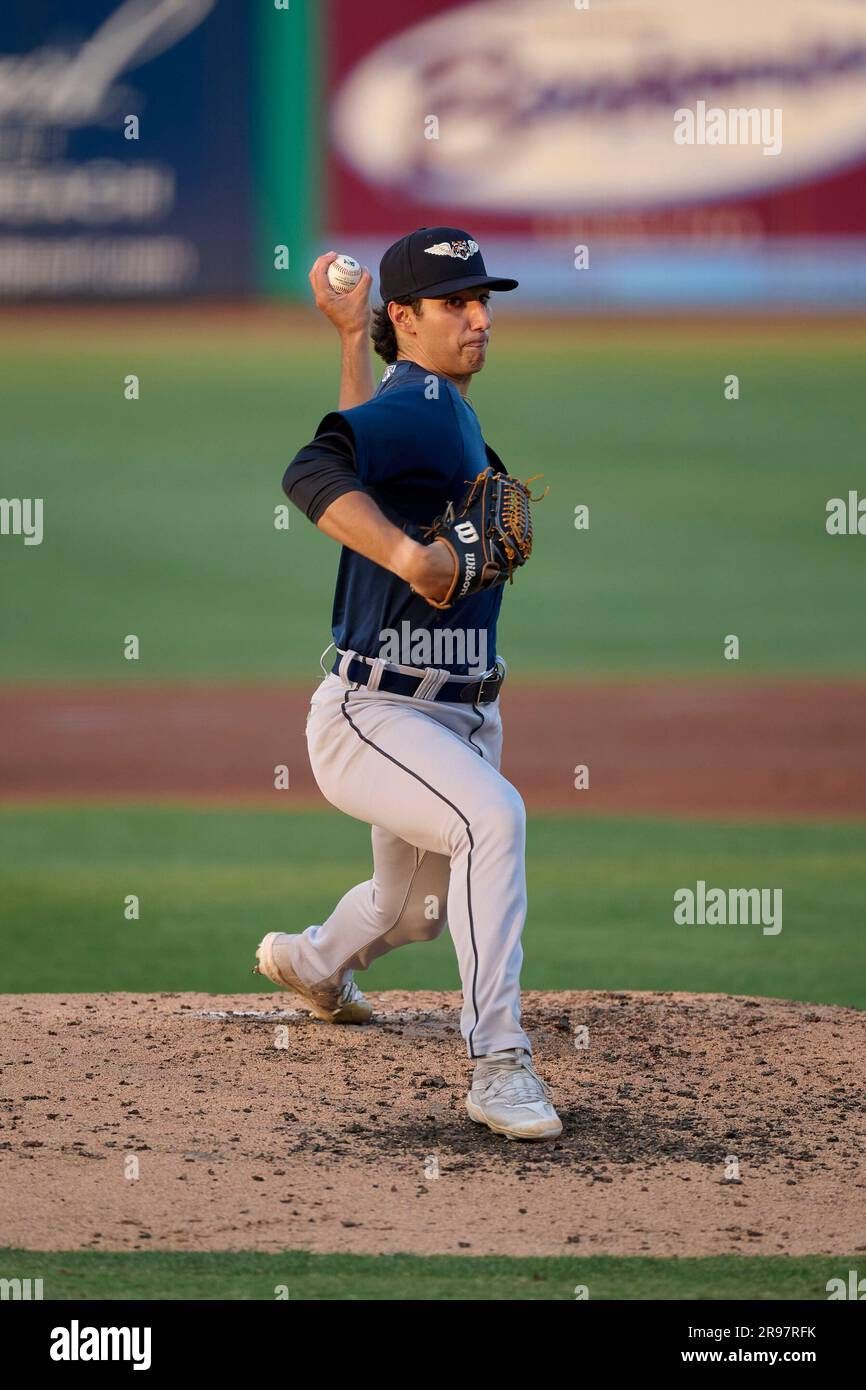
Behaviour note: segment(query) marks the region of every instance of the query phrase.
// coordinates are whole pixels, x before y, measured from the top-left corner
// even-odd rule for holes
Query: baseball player
[[[513,1139],[548,1139],[562,1133],[550,1090],[533,1068],[531,1043],[520,1022],[521,935],[527,910],[524,803],[500,772],[502,730],[498,696],[508,668],[496,652],[497,617],[521,538],[502,535],[498,550],[484,539],[498,528],[516,527],[523,497],[488,444],[467,394],[473,376],[485,366],[491,325],[490,292],[515,290],[517,281],[488,275],[477,243],[460,228],[436,227],[417,230],[390,246],[380,262],[381,308],[371,313],[369,270],[350,293],[335,294],[326,276],[335,252],[318,257],[309,275],[317,306],[339,330],[342,352],[339,410],[324,416],[312,442],[298,452],[284,475],[283,490],[314,524],[342,545],[332,616],[334,663],[312,695],[305,735],[317,785],[334,807],[372,826],[373,877],[347,891],[324,921],[298,934],[268,933],[257,948],[257,972],[303,998],[318,1017],[334,1023],[366,1023],[373,1014],[353,975],[401,944],[435,939],[448,926],[457,954],[463,993],[461,1032],[475,1067],[466,1105],[471,1119]],[[367,337],[388,366],[375,387]],[[457,519],[454,506],[475,479],[473,508]]]

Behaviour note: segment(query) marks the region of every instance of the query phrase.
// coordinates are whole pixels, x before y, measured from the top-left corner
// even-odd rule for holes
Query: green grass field
[[[721,671],[723,636],[741,637],[740,673],[866,671],[862,626],[866,589],[862,538],[825,535],[825,502],[863,481],[861,446],[866,421],[861,342],[851,335],[715,333],[699,327],[633,334],[575,325],[572,336],[510,327],[471,392],[489,440],[519,477],[542,471],[551,495],[535,509],[536,545],[531,566],[505,595],[499,647],[521,676],[625,672]],[[111,338],[84,337],[71,357],[67,343],[27,337],[0,339],[0,370],[4,379],[4,494],[45,498],[45,538],[40,547],[4,540],[0,625],[5,679],[311,675],[330,636],[330,606],[339,548],[293,508],[288,533],[272,527],[284,467],[336,401],[336,343],[310,314],[310,335],[241,335],[234,345],[218,332],[161,341],[114,329]],[[122,661],[121,642],[128,632],[141,638],[141,662]],[[141,400],[124,401],[122,380],[131,371],[140,376]],[[740,375],[741,399],[725,402],[722,379],[731,371]],[[590,506],[590,530],[574,530],[574,507]]]
[[[866,857],[861,826],[744,825],[535,817],[530,818],[527,853],[530,910],[525,936],[525,988],[674,989],[760,995],[866,1007],[866,949],[861,928],[866,904]],[[251,811],[142,808],[6,809],[0,811],[0,979],[3,991],[177,990],[256,991],[270,987],[250,977],[255,945],[266,930],[300,930],[323,919],[344,891],[371,874],[368,828],[333,811],[293,815]],[[759,883],[784,889],[783,926],[778,936],[764,935],[758,926],[680,926],[673,924],[673,891],[698,880],[726,885]],[[438,941],[403,948],[377,962],[363,978],[367,988],[460,988],[453,948],[446,932]],[[141,900],[140,920],[124,919],[124,898],[134,892]]]
[[[0,1278],[42,1279],[44,1299],[228,1299],[273,1300],[278,1297],[298,1300],[575,1301],[578,1286],[584,1286],[590,1300],[625,1299],[678,1300],[826,1300],[826,1282],[857,1262],[855,1256],[658,1258],[614,1256],[530,1258],[388,1255],[379,1256],[317,1255],[292,1250],[281,1254],[165,1252],[34,1252],[0,1248]]]

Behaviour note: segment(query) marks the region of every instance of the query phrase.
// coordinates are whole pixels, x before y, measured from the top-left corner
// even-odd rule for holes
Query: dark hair
[[[371,338],[375,352],[389,364],[397,362],[398,347],[395,327],[389,316],[386,303],[373,311],[372,319]],[[421,317],[422,298],[409,295],[391,301],[406,306],[410,306],[417,317]]]

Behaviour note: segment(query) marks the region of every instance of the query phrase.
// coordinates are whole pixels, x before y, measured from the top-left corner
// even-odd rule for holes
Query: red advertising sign
[[[541,238],[571,233],[753,243],[775,239],[866,235],[866,5],[860,0],[727,0],[723,6],[695,0],[585,0],[586,8],[560,0],[381,0],[371,5],[331,0],[323,39],[329,129],[325,219],[327,227],[376,238],[417,225],[468,224],[476,234]]]

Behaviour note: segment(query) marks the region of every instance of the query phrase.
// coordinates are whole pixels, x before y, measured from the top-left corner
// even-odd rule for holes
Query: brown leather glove
[[[444,513],[425,532],[430,542],[442,540],[451,551],[455,566],[451,586],[441,603],[428,598],[424,601],[439,609],[446,609],[468,595],[512,581],[514,569],[526,563],[532,551],[532,518],[529,502],[542,500],[549,488],[538,498],[533,498],[528,484],[488,466],[476,476],[456,509],[453,502],[449,502]],[[535,474],[528,483],[543,475]]]

